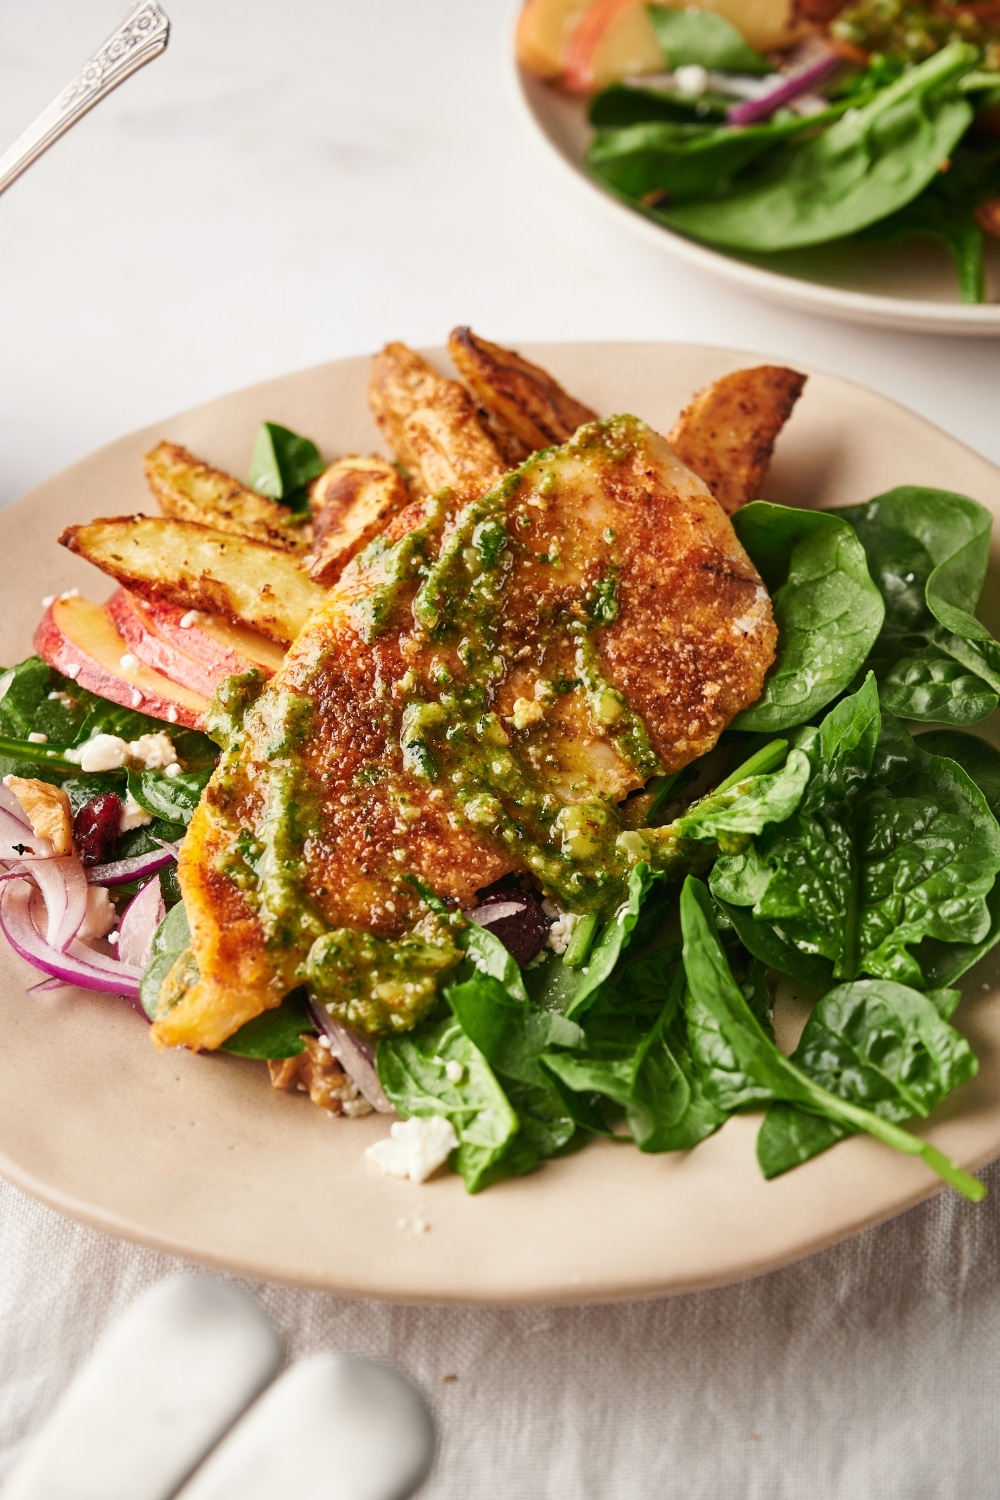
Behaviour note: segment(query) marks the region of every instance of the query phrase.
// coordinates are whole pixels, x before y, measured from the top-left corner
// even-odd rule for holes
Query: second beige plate
[[[584,1301],[680,1292],[754,1275],[821,1248],[912,1205],[939,1185],[926,1168],[867,1139],[852,1139],[770,1185],[761,1179],[753,1153],[758,1116],[740,1117],[688,1155],[650,1157],[603,1139],[533,1174],[470,1198],[454,1175],[418,1187],[384,1178],[363,1159],[363,1147],[388,1130],[385,1119],[333,1120],[300,1097],[273,1093],[261,1065],[223,1056],[156,1055],[146,1028],[126,1004],[73,990],[28,998],[23,991],[38,976],[0,944],[0,1173],[55,1207],[113,1233],[239,1272],[372,1297],[463,1302]],[[379,446],[364,400],[367,359],[330,364],[245,390],[125,438],[64,471],[0,515],[0,554],[5,560],[0,663],[28,655],[42,596],[73,585],[95,598],[107,593],[99,574],[55,545],[57,533],[68,522],[152,508],[144,490],[140,457],[161,436],[176,440],[216,464],[244,474],[258,422],[273,419],[312,436],[329,456]],[[966,491],[1000,514],[1000,471],[917,417],[859,386],[816,373],[781,440],[768,498],[811,506],[861,501],[895,484],[913,482]],[[525,349],[601,413],[632,411],[664,431],[693,392],[723,372],[760,357],[686,345],[563,345]],[[981,1059],[980,1077],[954,1094],[927,1130],[937,1145],[969,1167],[1000,1154],[1000,960],[990,958],[967,978],[958,1021]]]

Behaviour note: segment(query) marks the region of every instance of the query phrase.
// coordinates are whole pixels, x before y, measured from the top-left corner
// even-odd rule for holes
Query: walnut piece
[[[73,852],[72,828],[73,818],[69,798],[62,788],[37,779],[22,778],[11,775],[4,779],[4,783],[17,799],[37,838],[50,840],[55,856],[66,856]]]
[[[359,1116],[371,1112],[371,1106],[360,1093],[354,1081],[344,1071],[329,1049],[313,1036],[303,1036],[305,1050],[294,1057],[267,1061],[272,1085],[276,1090],[290,1092],[299,1091],[308,1093],[313,1103],[335,1115]]]

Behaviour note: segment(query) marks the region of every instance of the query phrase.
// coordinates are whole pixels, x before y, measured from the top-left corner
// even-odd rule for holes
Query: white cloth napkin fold
[[[436,1411],[440,1442],[438,1466],[424,1493],[428,1500],[825,1500],[994,1500],[1000,1485],[1000,1171],[1000,1162],[985,1173],[993,1196],[977,1208],[947,1191],[891,1223],[780,1272],[734,1287],[661,1301],[581,1308],[455,1309],[354,1302],[268,1283],[250,1284],[284,1333],[292,1358],[322,1350],[354,1352],[396,1361],[421,1384]],[[0,1188],[0,1474],[25,1435],[41,1422],[103,1328],[145,1287],[178,1269],[178,1262],[67,1221],[4,1183]]]

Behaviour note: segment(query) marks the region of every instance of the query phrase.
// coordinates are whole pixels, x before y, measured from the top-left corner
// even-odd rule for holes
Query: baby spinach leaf
[[[748,43],[739,29],[721,15],[688,7],[684,9],[668,9],[660,5],[651,4],[646,8],[666,63],[672,71],[689,64],[698,64],[712,71],[765,75],[772,71],[770,63]]]
[[[580,1017],[592,1003],[601,987],[610,977],[630,939],[638,921],[642,904],[656,877],[646,863],[638,863],[631,872],[626,902],[605,926],[592,950],[589,964],[579,972],[580,980],[566,1009],[567,1016]]]
[[[509,951],[496,935],[486,928],[471,921],[458,937],[457,943],[467,954],[472,965],[477,972],[495,979],[514,1000],[527,1003],[528,997],[520,967]]]
[[[863,504],[835,512],[855,529],[864,549],[871,574],[886,604],[885,621],[871,657],[885,705],[901,717],[966,726],[988,715],[1000,700],[1000,645],[975,615],[988,564],[992,519],[987,509],[965,495],[917,486],[903,486]]]
[[[307,485],[322,473],[326,465],[313,442],[276,423],[263,422],[258,431],[250,464],[249,485],[258,492],[288,505],[293,511],[307,513],[309,507]]]
[[[863,664],[883,625],[884,605],[870,577],[864,551],[851,527],[837,515],[789,508],[758,501],[746,506],[732,518],[738,535],[771,591],[779,634],[777,660],[768,675],[762,697],[734,720],[734,728],[772,732],[804,723],[848,685]]]
[[[813,771],[809,757],[800,749],[792,749],[782,769],[772,774],[753,774],[735,781],[730,778],[716,790],[698,801],[672,825],[684,838],[715,839],[725,848],[728,841],[760,833],[767,824],[784,822],[797,809]],[[786,742],[776,741],[776,745],[784,747]]]
[[[809,1017],[791,1061],[828,1091],[870,1109],[885,1119],[897,1122],[927,1115],[951,1091],[974,1076],[979,1066],[966,1040],[949,1025],[941,1007],[950,1012],[958,992],[944,991],[932,996],[888,981],[864,980],[836,987],[821,999]],[[758,1136],[757,1155],[764,1177],[773,1178],[855,1131],[846,1123],[808,1115],[788,1104],[772,1106]]]
[[[191,938],[190,928],[183,903],[179,902],[168,911],[153,936],[150,963],[140,981],[140,1001],[148,1017],[152,1020],[157,1018],[160,995],[164,980],[176,961],[190,948]]]
[[[257,1060],[282,1059],[296,1056],[304,1050],[303,1034],[314,1033],[316,1028],[306,1012],[304,990],[300,989],[289,993],[278,1007],[267,1011],[245,1023],[220,1047],[221,1051]]]
[[[592,1091],[622,1107],[633,1140],[642,1152],[689,1150],[719,1127],[725,1115],[705,1097],[688,1048],[681,1001],[684,984],[683,972],[677,964],[677,947],[673,946],[629,963],[612,999],[604,1000],[587,1018],[584,1043],[573,1052],[547,1053],[544,1062],[576,1096]]]
[[[514,998],[499,980],[483,975],[465,983],[449,987],[445,996],[463,1030],[492,1067],[520,1121],[518,1146],[528,1146],[539,1160],[553,1155],[571,1141],[577,1126],[551,1076],[541,1067],[540,1058],[551,1046],[576,1047],[584,1038],[581,1029],[563,1016]]]
[[[825,118],[795,116],[737,128],[722,122],[712,124],[657,120],[598,130],[588,150],[587,161],[592,172],[622,196],[641,200],[652,194],[664,194],[675,204],[716,196],[729,190],[742,171],[781,144],[843,112],[836,107]]]
[[[708,889],[694,877],[687,877],[681,896],[681,918],[688,989],[685,1003],[691,1047],[707,1096],[727,1112],[782,1101],[851,1129],[862,1129],[906,1154],[920,1156],[937,1174],[974,1202],[985,1197],[985,1187],[934,1148],[868,1108],[829,1090],[779,1051],[755,1017],[732,974],[719,937]],[[953,1071],[956,1077],[962,1066],[956,1062]]]
[[[454,1162],[470,1193],[487,1186],[503,1168],[504,1158],[523,1170],[536,1164],[532,1154],[524,1163],[510,1156],[519,1128],[518,1117],[482,1053],[467,1036],[456,1016],[449,1014],[435,1021],[426,1022],[413,1032],[379,1041],[377,1052],[377,1072],[387,1097],[402,1118],[444,1116],[450,1120],[460,1141]],[[461,1066],[461,1081],[451,1081],[446,1068],[449,1062]]]
[[[652,89],[614,83],[593,97],[588,110],[590,123],[597,128],[612,128],[659,120],[693,123],[724,119],[732,99],[717,92],[709,91],[697,96],[682,93],[679,89],[667,87]]]
[[[0,670],[0,778],[9,774],[31,777],[55,783],[78,771],[61,753],[62,748],[73,744],[93,697],[53,670],[39,657],[33,656],[11,668]],[[30,734],[45,734],[48,743],[42,744],[28,740]]]
[[[214,766],[207,765],[171,778],[156,770],[129,771],[127,779],[128,790],[137,802],[155,817],[175,825],[187,825],[211,776]]]
[[[972,105],[958,90],[958,81],[975,66],[978,54],[974,47],[955,41],[900,76],[868,101],[770,163],[757,183],[725,197],[658,210],[655,216],[672,228],[712,243],[746,251],[767,252],[813,245],[850,235],[902,208],[925,189],[965,133],[973,117]]]
[[[914,949],[929,937],[948,944],[979,944],[992,928],[987,900],[1000,867],[1000,828],[980,790],[955,762],[924,752],[891,715],[881,713],[872,675],[857,693],[838,704],[818,729],[802,737],[814,772],[798,810],[786,823],[767,826],[744,853],[718,859],[710,877],[713,893],[725,903],[753,907],[753,915],[779,926],[784,939],[808,955],[828,959],[838,979],[866,974],[924,987],[928,982]]]

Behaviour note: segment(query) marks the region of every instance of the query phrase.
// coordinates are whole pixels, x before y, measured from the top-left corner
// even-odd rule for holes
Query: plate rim
[[[44,1182],[34,1171],[12,1160],[6,1144],[0,1145],[0,1172],[18,1187],[67,1216],[135,1243],[242,1275],[266,1277],[350,1297],[365,1297],[394,1302],[478,1306],[594,1304],[680,1294],[755,1277],[808,1257],[891,1218],[944,1189],[934,1180],[913,1182],[889,1201],[831,1233],[828,1228],[755,1261],[745,1269],[689,1276],[683,1282],[650,1275],[642,1282],[622,1274],[617,1281],[606,1275],[600,1287],[562,1283],[558,1288],[537,1282],[510,1292],[464,1289],[451,1295],[439,1286],[432,1291],[345,1280],[332,1268],[321,1274],[289,1274],[253,1256],[212,1252],[182,1236],[136,1226],[113,1209],[88,1203],[84,1198]],[[101,445],[33,488],[5,510],[8,526],[26,506],[45,504],[47,490],[65,486],[81,468],[99,463],[112,449],[134,446],[165,426],[227,402],[295,380],[317,379],[327,370],[365,364],[369,356],[357,355],[328,361],[228,392]],[[648,349],[716,358],[735,363],[762,359],[760,353],[721,346],[662,340],[526,341],[527,356],[544,359],[553,350]],[[952,448],[966,453],[1000,482],[1000,467],[926,418],[881,392],[872,391],[859,381],[806,364],[809,373],[903,414]],[[989,1146],[965,1158],[976,1167],[996,1158],[998,1151]],[[425,351],[437,358],[447,357],[440,347]]]

